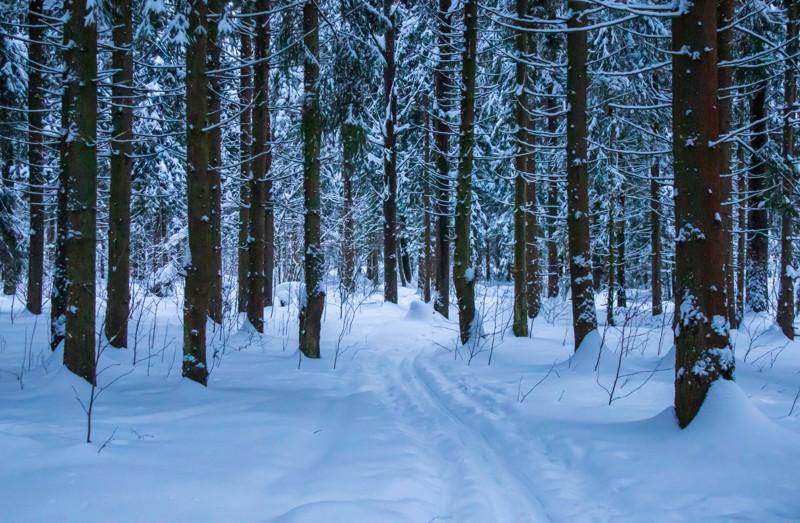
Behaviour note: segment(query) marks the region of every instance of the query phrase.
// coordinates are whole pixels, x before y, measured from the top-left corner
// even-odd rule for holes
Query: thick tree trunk
[[[320,151],[322,128],[322,118],[318,91],[319,73],[319,12],[315,0],[307,0],[303,6],[303,39],[305,48],[304,63],[304,94],[301,117],[302,151],[303,156],[305,216],[304,223],[304,257],[306,296],[300,311],[300,325],[299,348],[307,358],[320,358],[320,342],[321,320],[325,300],[324,275],[324,261],[321,239]]]
[[[396,74],[395,53],[396,20],[393,0],[384,0],[383,14],[389,24],[384,34],[385,50],[384,56],[386,63],[384,71],[383,102],[385,107],[383,161],[384,168],[383,207],[384,249],[384,300],[396,304],[398,299],[397,280],[398,261],[397,256],[398,249],[397,240],[397,199],[396,144],[395,129],[397,117],[397,100],[395,88],[395,78]]]
[[[517,31],[516,36],[516,69],[515,122],[516,128],[514,165],[515,169],[514,224],[514,287],[513,332],[516,337],[528,337],[528,321],[526,278],[526,243],[527,185],[525,178],[527,171],[527,157],[530,153],[529,148],[530,137],[528,132],[530,107],[528,94],[525,90],[527,74],[528,33],[524,29],[523,19],[527,16],[528,0],[516,0]]]
[[[120,2],[111,6],[113,27],[112,34],[114,48],[112,55],[112,66],[113,70],[111,91],[112,103],[112,126],[110,170],[110,185],[108,243],[107,311],[106,315],[105,334],[111,346],[122,348],[127,347],[128,319],[130,308],[130,279],[131,179],[133,164],[133,26],[132,8],[129,3]]]
[[[243,65],[240,69],[240,87],[239,91],[241,110],[239,121],[240,126],[239,157],[240,164],[239,201],[238,258],[238,292],[237,309],[239,313],[247,312],[248,297],[250,284],[249,279],[249,252],[248,243],[250,212],[250,186],[252,182],[251,160],[253,151],[252,144],[252,122],[253,80],[252,76],[253,70],[252,65]],[[246,64],[252,60],[252,44],[249,32],[243,31],[241,35],[241,60]]]
[[[452,23],[451,0],[439,0],[438,13],[438,54],[439,58],[435,71],[434,85],[435,95],[435,104],[433,113],[436,174],[433,181],[434,191],[434,201],[433,210],[436,217],[435,276],[435,290],[434,309],[446,318],[449,317],[450,261],[450,139],[451,131],[447,114],[451,106],[452,79],[450,73],[453,50],[451,39]]]
[[[732,192],[733,181],[731,171],[733,143],[729,141],[723,141],[720,145],[719,161],[720,159],[721,195],[722,206],[720,214],[723,226],[722,246],[725,263],[725,290],[727,302],[727,320],[734,329],[737,325],[733,254],[733,228],[732,213],[733,209]],[[730,89],[733,85],[734,67],[718,67],[718,80],[719,94],[718,98],[719,120],[719,130],[720,136],[728,135],[732,129],[732,93]],[[718,26],[726,29],[718,31],[717,37],[718,55],[718,62],[728,62],[733,60],[733,41],[734,33],[733,28],[726,28],[734,19],[735,0],[718,0]]]
[[[64,340],[65,332],[65,317],[67,305],[67,262],[66,241],[68,228],[67,215],[68,141],[68,131],[70,123],[71,83],[65,70],[62,76],[61,121],[59,148],[59,163],[56,220],[56,234],[51,303],[50,328],[50,342],[51,350],[56,350],[57,346]],[[68,42],[71,34],[70,24],[64,24],[64,42]],[[64,51],[64,59],[66,63],[68,53]]]
[[[767,113],[767,82],[762,82],[757,88],[750,101],[752,132],[751,147],[755,153],[751,157],[748,193],[748,239],[746,292],[747,308],[753,312],[763,312],[767,310],[769,301],[769,284],[768,271],[769,249],[769,222],[766,201],[768,156]]]
[[[208,101],[208,81],[206,72],[207,48],[207,5],[205,0],[190,0],[189,23],[185,81],[186,85],[187,159],[186,168],[188,215],[189,260],[185,268],[183,364],[183,376],[203,385],[207,383],[208,370],[206,363],[206,319],[209,312],[211,291],[214,287],[213,244],[213,233],[211,224],[213,179],[208,169],[209,159],[209,138],[207,129]]]
[[[567,35],[567,102],[569,109],[567,113],[567,162],[568,238],[575,351],[579,348],[586,335],[597,328],[597,318],[594,299],[591,256],[588,190],[587,123],[587,92],[588,88],[587,63],[588,48],[586,30],[579,30],[586,26],[588,4],[580,0],[568,0],[568,7],[573,14],[566,24],[571,31]]]
[[[458,167],[454,230],[455,240],[453,277],[458,303],[460,337],[462,344],[467,344],[475,332],[475,291],[476,275],[471,259],[471,231],[470,227],[474,146],[475,94],[477,42],[477,0],[464,0],[464,50],[462,56],[462,68],[461,119],[459,138],[459,162]]]
[[[43,194],[45,182],[43,168],[45,162],[43,138],[43,113],[45,109],[43,86],[44,80],[42,71],[45,60],[44,40],[47,28],[43,19],[43,0],[30,0],[28,15],[29,42],[28,51],[28,133],[29,205],[30,209],[29,230],[28,282],[27,287],[27,309],[34,314],[42,314],[42,293],[44,264],[45,212],[43,204]]]
[[[64,363],[74,373],[93,383],[95,379],[95,263],[96,259],[97,113],[97,35],[96,14],[89,8],[87,0],[67,0],[69,18],[65,32],[65,43],[69,44],[66,53],[70,97],[67,128],[70,134],[66,149],[66,221],[68,233],[64,239],[69,262],[66,266],[66,299]]]
[[[675,330],[676,359],[675,408],[680,427],[686,427],[697,414],[712,383],[720,378],[729,379],[733,377],[734,361],[729,339],[725,294],[724,259],[722,240],[723,225],[719,219],[721,206],[719,160],[719,146],[709,146],[719,139],[719,113],[717,107],[717,2],[698,2],[687,6],[681,15],[673,19],[672,31],[673,43],[673,147],[676,197],[675,202],[676,242],[675,296],[678,315]]]
[[[253,97],[254,107],[252,117],[252,157],[251,166],[252,172],[250,192],[249,239],[248,249],[249,267],[249,293],[247,307],[248,320],[257,332],[263,332],[263,314],[266,303],[265,286],[266,276],[265,272],[266,236],[267,174],[269,160],[268,151],[269,129],[268,89],[269,83],[268,49],[270,38],[268,16],[264,13],[269,10],[271,2],[267,0],[257,0],[256,7],[254,47],[254,88]]]
[[[788,15],[787,32],[787,55],[793,58],[787,61],[784,80],[783,150],[784,167],[781,171],[781,182],[784,200],[779,207],[781,212],[781,239],[780,280],[777,313],[777,322],[786,337],[794,340],[794,322],[795,318],[794,297],[794,284],[796,276],[790,268],[794,267],[793,211],[791,202],[796,178],[794,174],[794,147],[795,135],[792,120],[797,90],[794,59],[798,52],[798,0],[785,0]]]
[[[222,256],[221,233],[221,171],[222,159],[221,98],[222,83],[219,71],[222,51],[218,28],[219,21],[223,8],[223,0],[207,0],[208,6],[207,66],[208,92],[208,112],[207,119],[209,147],[208,166],[208,174],[211,181],[211,212],[210,219],[212,250],[211,257],[208,261],[212,266],[212,280],[209,295],[209,306],[208,315],[217,325],[222,323]]]
[[[655,160],[651,167],[650,176],[650,207],[651,237],[651,284],[652,306],[652,315],[656,316],[663,313],[662,291],[662,251],[661,238],[662,232],[660,191],[659,174],[659,162]]]

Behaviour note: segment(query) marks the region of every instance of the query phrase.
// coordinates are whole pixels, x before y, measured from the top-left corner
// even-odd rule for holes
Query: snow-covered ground
[[[508,321],[512,288],[503,285],[483,288],[479,301],[485,335],[475,347],[458,347],[456,322],[440,318],[409,289],[401,289],[400,305],[384,304],[380,294],[358,296],[342,311],[337,294],[330,293],[323,330],[322,360],[299,359],[295,306],[267,309],[268,334],[260,337],[232,322],[214,332],[213,364],[208,389],[181,379],[181,312],[175,299],[151,300],[135,311],[129,350],[103,349],[99,384],[106,387],[93,405],[92,444],[86,444],[87,418],[77,398],[87,403],[91,388],[62,367],[61,354],[48,351],[46,314],[37,319],[6,296],[0,301],[0,521],[248,522],[253,521],[346,522],[703,521],[800,521],[800,399],[789,414],[800,388],[800,342],[787,343],[770,319],[749,316],[736,336],[737,382],[715,384],[698,418],[682,432],[673,415],[673,358],[669,316],[651,319],[645,294],[630,293],[631,308],[620,310],[616,327],[602,327],[573,358],[569,303],[551,299],[533,324],[531,339],[513,339]]]

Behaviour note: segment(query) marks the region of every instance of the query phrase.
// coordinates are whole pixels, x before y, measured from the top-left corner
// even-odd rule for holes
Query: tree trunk
[[[594,299],[590,242],[587,154],[587,99],[588,81],[586,61],[588,53],[587,32],[580,29],[587,25],[587,3],[580,0],[568,0],[568,7],[573,14],[566,23],[570,31],[567,35],[567,104],[569,108],[567,115],[567,162],[568,238],[575,351],[579,348],[586,335],[597,328],[597,318]]]
[[[242,110],[240,116],[240,133],[239,158],[240,164],[239,200],[238,261],[238,292],[237,309],[240,313],[247,312],[248,297],[250,284],[249,279],[249,250],[248,243],[250,212],[250,186],[252,182],[252,173],[251,166],[253,149],[252,144],[252,120],[253,82],[252,73],[254,68],[250,65],[244,65],[240,70],[240,86],[239,93]],[[252,60],[252,45],[249,31],[241,31],[241,60],[246,64]]]
[[[208,169],[209,159],[209,138],[207,129],[208,101],[208,84],[206,65],[208,47],[207,36],[207,4],[205,0],[190,0],[188,43],[186,53],[186,87],[187,157],[186,170],[188,209],[188,239],[190,255],[185,270],[183,363],[183,376],[203,385],[207,383],[208,372],[206,362],[206,321],[210,305],[210,295],[214,287],[213,234],[210,218],[213,211],[212,203],[213,178]]]
[[[384,172],[383,204],[384,250],[384,300],[396,304],[398,299],[397,280],[397,251],[397,222],[396,218],[397,204],[396,142],[395,131],[397,116],[397,100],[395,88],[395,77],[396,73],[395,54],[396,20],[393,0],[384,0],[383,12],[388,24],[384,35],[385,47],[385,59],[383,100],[385,109],[383,158]]]
[[[755,153],[751,155],[751,161],[748,192],[748,236],[746,294],[747,308],[754,313],[767,311],[769,286],[768,271],[769,247],[769,223],[766,202],[768,155],[767,147],[768,143],[767,126],[767,82],[762,82],[757,88],[750,101],[752,129],[751,147]]]
[[[112,103],[112,126],[110,170],[110,192],[109,205],[107,303],[105,333],[110,345],[119,348],[127,347],[128,327],[128,318],[130,311],[130,278],[131,178],[133,166],[133,19],[131,3],[119,2],[111,6],[113,28],[112,33],[114,48],[112,52],[112,66],[113,70],[111,91]]]
[[[625,249],[626,241],[626,202],[625,193],[626,189],[624,181],[618,196],[617,220],[615,225],[616,231],[616,249],[617,253],[616,268],[617,274],[616,278],[617,288],[617,303],[619,307],[623,308],[627,307],[626,286],[626,253]]]
[[[212,266],[212,280],[209,295],[209,306],[208,315],[217,325],[222,323],[222,257],[221,234],[221,202],[222,130],[220,125],[221,117],[221,97],[222,83],[219,71],[222,51],[218,28],[219,21],[223,8],[223,0],[207,0],[208,5],[207,34],[207,49],[208,111],[207,120],[209,145],[208,150],[208,175],[211,181],[211,207],[210,222],[212,249],[211,256],[208,261]]]
[[[676,359],[675,410],[680,427],[686,427],[697,414],[712,383],[720,378],[729,379],[733,377],[734,361],[730,345],[726,310],[724,266],[722,239],[723,225],[719,219],[721,206],[719,160],[719,146],[708,146],[719,139],[719,113],[717,107],[717,2],[699,2],[687,6],[684,12],[673,20],[672,30],[673,46],[672,64],[673,78],[673,146],[676,195],[675,200],[676,243],[675,296],[679,316],[675,330]]]
[[[662,226],[661,219],[661,209],[659,175],[659,162],[655,160],[651,167],[650,184],[650,210],[651,232],[651,276],[652,316],[663,314],[662,289],[662,256],[661,233]]]
[[[318,91],[319,73],[319,12],[315,0],[307,0],[303,6],[303,38],[305,47],[304,64],[304,93],[301,117],[302,151],[303,156],[305,216],[304,223],[304,258],[306,293],[306,298],[300,310],[300,325],[299,348],[307,358],[320,358],[320,342],[321,320],[325,300],[324,275],[324,261],[321,239],[320,151],[322,120]]]
[[[399,243],[401,267],[401,276],[403,280],[405,280],[404,286],[409,283],[410,286],[413,276],[411,266],[411,261],[408,249],[408,244],[406,232],[406,221],[404,216],[401,216],[399,224],[400,226],[400,232]]]
[[[739,231],[737,239],[737,263],[736,268],[737,272],[736,285],[736,314],[737,318],[736,325],[741,325],[744,313],[744,302],[746,275],[746,242],[747,212],[746,205],[743,204],[746,198],[748,181],[747,180],[747,171],[745,167],[744,151],[744,147],[740,144],[737,148],[738,163],[739,173],[737,181],[737,201],[740,202],[738,206],[738,217],[737,221]]]
[[[526,223],[525,227],[526,233],[526,279],[527,313],[529,318],[535,318],[539,313],[541,305],[542,284],[540,270],[540,253],[538,241],[539,230],[537,218],[537,186],[533,178],[535,174],[534,159],[531,154],[528,159],[526,188],[527,210],[525,215]]]
[[[423,299],[425,303],[429,303],[431,299],[431,271],[432,267],[431,252],[432,245],[431,214],[431,191],[430,174],[429,170],[430,166],[430,155],[431,151],[430,142],[430,122],[426,116],[425,126],[424,147],[424,163],[422,171],[422,198],[423,226],[422,251],[420,258],[420,264],[418,278],[418,283],[423,295]]]
[[[548,299],[558,297],[559,276],[560,266],[558,258],[558,246],[556,242],[556,219],[559,212],[558,191],[558,181],[552,174],[548,180],[547,207],[547,241],[548,263],[547,294]],[[555,86],[552,87],[551,96],[547,98],[547,129],[551,146],[556,144],[557,120],[555,115],[557,111],[555,95]]]
[[[65,332],[65,319],[67,304],[67,262],[66,241],[68,228],[67,217],[68,144],[68,131],[70,125],[71,83],[65,70],[62,75],[61,120],[59,147],[59,162],[56,223],[56,235],[51,302],[50,331],[50,342],[51,350],[55,351],[58,345],[64,340]],[[71,33],[70,24],[64,24],[64,41],[68,43]],[[66,51],[64,51],[64,62],[68,60]]]
[[[435,276],[435,286],[436,296],[434,302],[434,309],[448,319],[449,315],[450,259],[449,217],[450,213],[450,137],[451,131],[447,114],[451,106],[452,80],[450,70],[453,50],[451,39],[452,23],[451,0],[439,0],[438,13],[438,53],[439,59],[436,65],[434,81],[435,103],[433,114],[436,174],[434,178],[434,202],[433,209],[436,217]]]
[[[733,143],[729,141],[723,141],[720,145],[719,157],[720,161],[721,193],[722,208],[720,213],[723,225],[722,240],[723,255],[725,262],[725,290],[727,302],[727,319],[733,329],[737,326],[733,255],[732,210],[733,210],[732,191],[733,183],[731,169]],[[718,67],[718,86],[719,132],[721,137],[729,134],[732,129],[732,101],[733,93],[730,89],[733,85],[734,68],[730,66]],[[722,30],[717,33],[718,62],[730,62],[733,58],[733,43],[734,33],[733,28],[725,28],[734,21],[735,7],[735,0],[718,0],[718,24]]]
[[[459,136],[459,160],[457,176],[457,186],[454,230],[455,240],[453,278],[458,302],[460,337],[462,343],[467,344],[473,335],[475,314],[475,288],[476,276],[471,261],[471,245],[470,230],[473,161],[474,151],[475,90],[477,42],[477,18],[478,6],[476,0],[464,0],[464,50],[462,56],[462,67],[461,120]]]
[[[269,80],[268,51],[270,36],[267,13],[272,3],[268,0],[257,0],[256,7],[254,45],[254,90],[253,94],[254,106],[252,117],[252,147],[250,201],[248,259],[249,257],[249,292],[247,308],[248,320],[257,332],[263,332],[263,315],[265,304],[265,276],[267,183],[269,126],[268,93]]]
[[[359,131],[357,124],[348,119],[342,123],[341,128],[343,157],[342,162],[342,170],[344,199],[343,212],[344,216],[343,225],[343,242],[342,246],[343,266],[343,273],[341,279],[343,287],[349,292],[353,292],[355,288],[355,224],[354,213],[353,180],[356,164],[356,155],[359,145],[357,135]]]
[[[528,15],[528,0],[516,0],[516,24],[518,28],[516,35],[516,67],[515,122],[516,128],[514,165],[515,169],[514,224],[514,268],[513,272],[514,286],[513,333],[518,337],[528,337],[528,321],[526,278],[526,230],[527,196],[525,177],[527,173],[527,157],[530,153],[529,148],[529,96],[525,89],[527,85],[528,34],[524,29],[523,19]]]
[[[45,109],[44,96],[44,78],[42,70],[45,59],[44,41],[46,33],[46,26],[43,18],[43,0],[31,0],[29,4],[28,19],[29,38],[28,53],[28,133],[29,205],[30,205],[27,307],[30,312],[37,315],[42,313],[42,294],[44,265],[45,213],[43,202],[43,194],[45,182],[43,168],[45,162],[43,136],[43,113]]]
[[[607,226],[608,234],[608,278],[607,301],[607,324],[611,326],[615,325],[614,309],[615,291],[617,286],[616,279],[616,272],[615,268],[617,263],[615,250],[617,242],[615,220],[616,216],[615,201],[615,194],[611,193],[607,195],[608,203],[608,222]]]
[[[791,340],[794,339],[794,322],[795,318],[794,299],[794,283],[796,277],[793,270],[794,262],[793,211],[791,201],[795,184],[794,167],[793,163],[795,135],[792,120],[797,88],[796,83],[794,58],[798,52],[798,0],[785,0],[788,15],[787,30],[787,54],[791,59],[787,60],[784,81],[783,149],[784,166],[781,172],[781,182],[784,200],[779,207],[781,212],[781,239],[780,282],[777,311],[777,322],[785,336]]]
[[[70,134],[66,148],[66,222],[68,233],[64,241],[69,262],[66,266],[67,293],[66,298],[64,363],[74,373],[93,383],[95,382],[95,264],[96,260],[97,112],[97,36],[96,13],[89,8],[87,0],[67,0],[69,16],[65,30],[65,43],[69,44],[66,53],[70,97],[67,128]]]

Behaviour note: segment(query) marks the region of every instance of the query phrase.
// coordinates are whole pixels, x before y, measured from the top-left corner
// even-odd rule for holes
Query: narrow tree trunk
[[[221,171],[222,159],[221,98],[222,84],[219,71],[222,51],[218,27],[223,8],[223,0],[207,0],[208,5],[207,36],[207,48],[208,110],[207,120],[209,145],[208,150],[208,174],[211,181],[211,207],[210,222],[212,249],[211,258],[207,261],[212,267],[212,280],[209,292],[209,304],[208,317],[218,324],[222,323],[222,256],[221,233]]]
[[[526,189],[527,208],[526,217],[526,279],[527,313],[529,318],[535,318],[539,314],[541,307],[542,281],[540,272],[540,253],[538,240],[539,232],[537,217],[537,189],[536,182],[533,178],[535,175],[534,158],[531,154],[528,159]]]
[[[358,147],[357,135],[359,131],[356,123],[347,119],[341,124],[342,148],[343,152],[342,169],[344,199],[343,210],[344,217],[343,224],[343,241],[342,245],[343,267],[343,273],[341,279],[343,287],[350,292],[355,291],[355,224],[354,213],[353,180],[356,163],[356,154]]]
[[[460,334],[461,342],[466,345],[473,335],[475,315],[475,291],[476,275],[471,260],[471,244],[470,231],[473,161],[475,140],[474,135],[477,38],[477,18],[478,6],[476,0],[464,0],[464,50],[462,56],[462,68],[461,119],[459,138],[459,162],[458,167],[454,230],[455,240],[453,277],[458,303]]]
[[[257,332],[263,332],[263,313],[265,305],[265,260],[267,184],[269,126],[268,93],[269,70],[267,58],[268,48],[270,38],[267,13],[272,3],[268,0],[257,0],[256,7],[254,45],[254,81],[252,125],[252,148],[249,229],[248,257],[249,261],[249,291],[247,307],[248,320]]]
[[[15,201],[13,194],[13,182],[11,178],[11,168],[14,161],[13,145],[10,135],[4,139],[0,139],[0,155],[2,155],[2,170],[0,183],[2,183],[9,197],[6,203],[5,214],[8,221],[6,225],[10,233],[6,239],[9,253],[8,259],[2,260],[3,294],[13,296],[16,292],[20,261],[15,256],[18,248],[17,233],[14,225]],[[0,103],[4,102],[0,96]],[[6,120],[10,126],[10,121]]]
[[[119,348],[127,347],[128,327],[128,318],[130,310],[130,277],[131,179],[133,164],[133,27],[132,7],[129,3],[122,2],[112,5],[112,35],[114,46],[112,53],[112,66],[113,70],[111,91],[112,103],[112,133],[111,142],[108,247],[107,309],[105,327],[105,333],[110,345]]]
[[[737,326],[733,255],[732,187],[733,183],[731,171],[732,153],[732,141],[723,141],[720,145],[720,160],[721,194],[722,206],[720,215],[722,220],[723,230],[722,246],[725,263],[725,290],[727,302],[727,318],[733,329]],[[734,19],[735,7],[735,0],[718,0],[718,24],[721,30],[717,33],[718,58],[719,62],[730,62],[733,58],[733,42],[734,32],[732,27],[728,27]],[[730,133],[732,129],[732,102],[733,94],[730,89],[733,85],[734,68],[730,66],[718,67],[718,80],[719,94],[718,98],[719,120],[719,131],[721,137]]]
[[[672,65],[673,77],[673,147],[676,197],[675,204],[676,242],[675,297],[679,316],[675,331],[676,358],[675,409],[680,427],[686,427],[697,414],[712,383],[718,379],[732,379],[734,364],[726,317],[724,258],[721,242],[723,225],[718,218],[721,207],[719,162],[719,147],[708,146],[719,138],[719,113],[717,107],[717,2],[698,2],[687,6],[681,15],[673,19],[672,31],[673,45]]]
[[[617,199],[618,203],[616,230],[616,249],[617,253],[616,268],[617,274],[616,278],[617,286],[617,303],[619,307],[623,308],[627,307],[626,286],[626,210],[625,185],[623,181],[623,185]]]
[[[650,176],[650,211],[651,233],[651,283],[652,305],[652,315],[656,316],[663,313],[662,291],[662,256],[661,233],[662,228],[661,217],[661,209],[659,175],[659,162],[655,160],[651,167]]]
[[[451,105],[452,79],[450,73],[452,55],[451,40],[452,21],[451,4],[452,0],[439,0],[438,11],[438,52],[439,60],[436,66],[434,82],[435,97],[434,116],[434,131],[436,175],[434,179],[434,213],[436,217],[435,278],[435,286],[436,296],[434,302],[434,309],[445,317],[449,317],[450,259],[450,159],[450,135],[451,131],[447,114]]]
[[[56,234],[51,303],[50,330],[50,342],[51,350],[55,351],[58,345],[64,340],[67,302],[67,262],[66,241],[68,228],[67,219],[67,200],[68,156],[71,94],[71,84],[66,69],[62,75],[61,122],[59,148],[59,161],[56,224]],[[70,42],[71,28],[70,24],[64,24],[64,42]],[[64,51],[64,59],[66,63],[68,53]]]
[[[559,288],[559,273],[558,246],[556,242],[556,218],[559,212],[558,191],[558,181],[552,174],[548,179],[547,206],[547,243],[548,263],[547,298],[554,298],[558,296]],[[557,110],[555,96],[555,86],[552,87],[551,96],[547,98],[547,130],[550,136],[549,140],[552,146],[556,143],[557,122],[555,114]]]
[[[607,194],[608,204],[608,222],[607,226],[608,234],[608,258],[608,278],[607,301],[607,324],[611,326],[615,325],[614,307],[615,291],[617,286],[616,277],[616,263],[617,263],[615,250],[617,241],[616,238],[616,230],[615,221],[616,217],[615,194]]]
[[[400,226],[400,234],[399,243],[401,267],[401,276],[405,281],[404,286],[411,283],[413,277],[411,265],[410,255],[408,249],[408,242],[406,232],[406,221],[404,216],[401,216],[399,224]]]
[[[526,278],[526,229],[527,197],[525,177],[527,173],[527,157],[530,153],[529,148],[529,97],[526,91],[528,39],[529,35],[524,29],[523,19],[527,16],[528,0],[516,0],[517,31],[516,36],[516,69],[515,122],[516,127],[514,164],[515,170],[514,223],[514,289],[513,332],[516,337],[528,337],[528,321]]]
[[[430,140],[430,123],[426,116],[425,134],[424,139],[424,165],[422,171],[422,197],[423,225],[422,252],[420,256],[420,263],[418,279],[419,286],[422,291],[424,303],[429,303],[431,299],[431,274],[432,266],[431,251],[432,245],[431,212],[431,191],[430,174],[429,170],[430,166],[431,147]]]
[[[794,297],[794,285],[795,277],[794,270],[790,270],[794,265],[793,211],[791,201],[795,184],[794,167],[794,128],[791,119],[793,115],[797,89],[795,73],[795,57],[798,51],[798,0],[785,0],[788,15],[787,32],[787,55],[792,58],[787,61],[784,80],[783,150],[784,163],[781,180],[784,200],[779,207],[781,212],[781,239],[780,280],[777,313],[777,322],[786,337],[794,340],[794,322],[795,318]]]
[[[68,233],[64,239],[69,262],[66,266],[67,293],[66,298],[64,363],[74,373],[93,383],[95,382],[95,292],[97,151],[97,35],[96,14],[89,6],[87,0],[67,0],[69,30],[65,30],[65,41],[68,45],[66,53],[70,97],[67,128],[70,134],[66,150],[66,221]]]
[[[239,91],[240,103],[242,107],[239,120],[240,128],[239,158],[240,164],[239,200],[238,259],[238,292],[237,309],[240,313],[247,312],[248,295],[250,286],[249,277],[249,252],[248,243],[250,212],[250,186],[252,182],[251,160],[253,151],[252,142],[252,118],[253,84],[252,73],[254,68],[250,65],[244,65],[240,70],[240,87]],[[241,32],[241,61],[247,64],[252,60],[252,47],[250,33],[246,30]]]
[[[744,313],[744,303],[746,276],[746,246],[747,212],[746,205],[743,204],[746,198],[748,182],[744,156],[744,147],[740,144],[737,149],[739,173],[737,181],[737,192],[738,210],[738,218],[737,220],[739,231],[737,239],[737,263],[736,268],[737,272],[736,285],[736,314],[737,318],[736,325],[741,325]]]
[[[395,87],[395,77],[396,73],[395,54],[396,20],[393,0],[384,0],[383,14],[388,23],[384,36],[386,65],[384,71],[383,101],[385,106],[383,161],[384,169],[383,206],[384,248],[384,300],[396,304],[398,299],[397,280],[397,222],[396,218],[397,204],[396,144],[395,129],[397,114],[397,101]]]
[[[588,4],[580,0],[568,0],[568,7],[572,14],[566,25],[571,30],[567,35],[567,102],[569,109],[567,113],[567,162],[568,238],[575,351],[579,348],[586,335],[597,328],[597,318],[594,301],[589,229],[587,133],[587,99],[588,81],[586,61],[588,53],[587,32],[580,29],[587,25]]]
[[[43,138],[44,80],[42,71],[45,60],[44,40],[46,32],[45,22],[42,18],[43,12],[43,0],[31,0],[29,4],[28,19],[29,40],[28,53],[28,132],[29,206],[30,204],[27,307],[30,312],[37,315],[42,313],[42,294],[44,263],[45,213],[43,202],[43,193],[45,182],[43,168],[45,162]]]
[[[206,319],[209,313],[210,297],[214,284],[213,247],[213,235],[211,222],[213,179],[208,170],[209,158],[209,140],[207,128],[208,102],[208,81],[206,71],[207,49],[207,4],[205,0],[190,0],[188,36],[189,40],[186,51],[186,93],[187,149],[186,177],[187,185],[189,259],[185,269],[183,366],[183,376],[203,385],[207,383],[208,372],[206,362]]]
[[[767,147],[768,143],[767,126],[767,82],[762,82],[757,88],[750,101],[751,120],[753,124],[752,131],[751,147],[755,153],[751,155],[751,161],[748,192],[748,239],[746,293],[747,307],[750,311],[758,313],[767,310],[769,301],[768,292],[769,288],[768,271],[769,249],[769,223],[766,202],[768,155]]]
[[[307,0],[303,6],[303,39],[305,48],[304,61],[304,93],[301,117],[302,151],[303,156],[305,216],[304,223],[304,257],[306,296],[300,310],[300,325],[299,348],[307,358],[320,358],[320,342],[321,320],[325,300],[324,277],[324,261],[321,239],[320,151],[322,128],[322,120],[318,90],[319,74],[319,12],[315,0]]]

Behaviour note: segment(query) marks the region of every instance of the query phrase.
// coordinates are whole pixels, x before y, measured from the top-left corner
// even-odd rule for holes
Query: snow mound
[[[781,448],[800,453],[800,437],[787,429],[778,425],[764,414],[751,402],[738,384],[733,381],[720,379],[713,383],[698,414],[685,430],[685,432],[715,445],[731,445],[744,448],[776,451]],[[730,437],[736,434],[736,438]]]
[[[416,321],[431,321],[433,317],[433,309],[431,304],[429,304],[417,299],[411,301],[407,312],[404,319]]]
[[[278,306],[285,307],[291,304],[296,305],[300,303],[301,299],[300,293],[302,292],[305,296],[305,287],[304,283],[298,282],[285,282],[276,286],[274,295],[278,302]]]
[[[577,372],[594,373],[599,370],[615,368],[617,362],[608,345],[604,343],[598,331],[594,330],[585,337],[576,351],[562,366]]]

